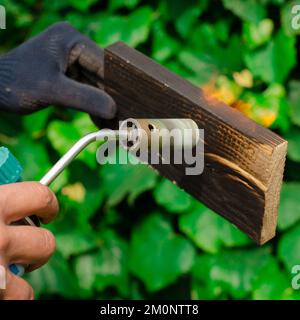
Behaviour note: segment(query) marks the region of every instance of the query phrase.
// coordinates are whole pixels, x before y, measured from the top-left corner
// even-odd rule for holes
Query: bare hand
[[[26,265],[30,265],[30,272],[46,263],[55,250],[55,239],[52,233],[46,229],[30,226],[13,226],[12,223],[30,215],[37,215],[43,223],[49,223],[56,215],[59,208],[57,200],[52,191],[47,187],[37,182],[23,182],[0,186],[0,299],[33,299],[34,295],[32,287],[23,279],[11,273],[7,267],[12,263]]]

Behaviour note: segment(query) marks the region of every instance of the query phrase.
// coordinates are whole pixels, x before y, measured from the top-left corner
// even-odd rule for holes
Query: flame
[[[218,79],[214,78],[202,87],[205,96],[211,99],[216,99],[223,102],[228,105],[240,111],[258,123],[266,127],[270,127],[274,122],[276,120],[277,114],[274,110],[265,109],[260,106],[241,99],[239,97],[243,89],[241,86],[242,79],[241,74],[244,76],[244,87],[252,85],[252,79],[248,73],[244,70],[239,74],[235,73],[234,79],[239,78],[239,83],[235,81],[234,85],[240,87],[240,91],[236,90],[233,90],[233,86],[228,85],[229,81],[218,85]]]

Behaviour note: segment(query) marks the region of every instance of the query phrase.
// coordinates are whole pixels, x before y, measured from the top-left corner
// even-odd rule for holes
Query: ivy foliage
[[[277,237],[267,245],[258,247],[235,227],[149,168],[142,165],[97,165],[95,158],[96,145],[92,145],[83,152],[55,182],[52,186],[61,204],[61,215],[49,227],[57,237],[57,252],[46,266],[27,275],[39,298],[132,298],[259,299],[299,299],[299,293],[291,288],[291,267],[300,263],[300,81],[297,61],[300,30],[291,29],[291,7],[298,1],[270,0],[225,0],[219,1],[197,0],[106,0],[23,0],[2,0],[7,10],[7,30],[0,31],[0,52],[4,53],[55,22],[66,20],[103,47],[120,40],[138,49],[173,71],[249,116],[259,123],[283,135],[290,142],[278,222]],[[24,180],[38,180],[65,151],[81,136],[96,129],[89,116],[78,112],[51,107],[29,116],[19,117],[2,113],[0,117],[0,143],[10,148],[24,166]]]

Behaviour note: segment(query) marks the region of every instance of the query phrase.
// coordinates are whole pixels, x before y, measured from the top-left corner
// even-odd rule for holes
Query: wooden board
[[[280,192],[287,148],[287,142],[271,131],[257,124],[238,111],[205,95],[202,90],[180,77],[174,74],[139,52],[120,42],[105,48],[105,62],[104,85],[105,89],[116,101],[118,108],[118,119],[135,118],[189,118],[194,120],[200,128],[205,129],[205,167],[202,175],[192,176],[185,175],[185,166],[171,165],[160,165],[154,166],[164,176],[175,182],[182,188],[213,210],[232,222],[259,244],[263,244],[275,235]]]

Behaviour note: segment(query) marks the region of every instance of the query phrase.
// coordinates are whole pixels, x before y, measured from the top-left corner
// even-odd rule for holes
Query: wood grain
[[[204,94],[202,90],[180,77],[174,74],[141,53],[120,42],[105,48],[105,62],[104,85],[105,89],[116,101],[118,108],[118,119],[135,118],[189,118],[194,120],[200,128],[205,129],[205,168],[202,175],[194,176],[185,175],[185,165],[158,165],[154,166],[159,172],[215,211],[233,223],[259,244],[263,244],[275,235],[280,192],[287,148],[287,142],[271,131],[257,124],[238,111]]]

